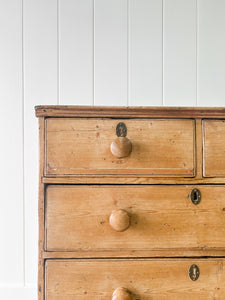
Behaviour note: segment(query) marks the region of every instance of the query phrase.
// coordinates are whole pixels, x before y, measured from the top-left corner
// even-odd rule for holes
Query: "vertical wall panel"
[[[188,106],[196,105],[196,95],[198,95],[198,106],[225,106],[225,0],[219,0],[47,0],[1,0],[0,5],[0,98],[2,110],[0,122],[2,143],[0,160],[1,168],[0,235],[1,244],[0,251],[0,299],[36,299],[38,230],[38,122],[34,115],[34,106],[39,104],[120,105],[161,105],[163,100],[163,105]]]
[[[198,50],[198,105],[203,106],[225,106],[225,0],[199,0],[199,14]]]
[[[37,251],[38,229],[37,225],[38,189],[38,123],[34,113],[34,106],[40,104],[57,104],[57,1],[53,0],[24,0],[24,124],[25,128],[24,133],[24,148],[25,180],[25,270],[26,284],[36,284],[37,272]]]
[[[129,37],[129,90],[129,105],[162,105],[162,0],[130,0]]]
[[[128,7],[127,4],[127,0],[95,0],[94,11],[94,76],[95,74],[94,83],[94,101],[95,105],[127,105],[127,21],[128,23],[127,14]]]
[[[197,28],[196,23],[196,0],[164,0],[164,41],[163,39],[164,51],[163,59],[164,65],[163,91],[164,97],[164,104],[168,106],[192,106],[196,105],[196,36],[196,32]]]
[[[10,287],[6,288],[0,288],[0,299],[5,300],[36,300],[37,298],[37,291],[35,288],[23,287],[15,288]]]
[[[0,124],[1,136],[0,164],[1,168],[0,176],[1,188],[0,213],[0,239],[1,243],[0,252],[0,286],[6,286],[10,285],[15,286],[23,285],[24,281],[23,238],[24,240],[23,231],[23,118],[22,79],[22,1],[14,0],[0,1],[0,38],[1,42],[0,53],[0,90],[1,112]]]
[[[93,101],[93,0],[61,0],[59,7],[59,72],[59,87],[60,97],[59,104],[68,104],[72,105],[76,104],[83,105],[92,105]]]

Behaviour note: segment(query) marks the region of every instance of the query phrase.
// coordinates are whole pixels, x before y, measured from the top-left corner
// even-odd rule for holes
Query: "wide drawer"
[[[98,250],[118,250],[118,257],[122,251],[130,250],[189,249],[199,250],[203,249],[220,248],[225,249],[225,186],[203,186],[190,186],[154,185],[150,186],[126,185],[73,185],[53,185],[47,187],[46,194],[45,237],[46,241],[45,246],[48,251]],[[190,196],[193,189],[198,189],[201,194],[201,202],[197,205],[192,203]],[[198,193],[194,191],[192,199],[198,200]]]
[[[183,176],[190,177],[194,176],[195,170],[195,121],[188,119],[117,119],[58,118],[48,118],[46,121],[46,149],[45,176],[65,175],[96,174],[121,174],[159,176]],[[119,158],[117,156],[125,155],[124,152],[129,145],[131,153],[127,156]],[[111,151],[111,143],[117,139],[116,147],[114,144],[114,155]],[[125,139],[128,138],[132,144],[127,145],[126,142],[121,142]],[[124,125],[120,126],[121,123],[125,124],[126,130],[124,130]]]
[[[204,135],[203,142],[203,175],[206,177],[225,177],[225,138],[224,140],[225,132],[225,120],[203,120],[203,131]]]
[[[157,299],[174,300],[178,299],[186,300],[193,299],[197,300],[220,299],[225,299],[225,278],[224,259],[166,259],[126,260],[52,260],[46,262],[46,300],[65,300],[80,299],[119,300],[153,300]]]

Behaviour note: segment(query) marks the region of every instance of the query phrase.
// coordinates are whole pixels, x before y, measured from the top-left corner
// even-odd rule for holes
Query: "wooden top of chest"
[[[187,107],[109,107],[87,106],[35,106],[36,117],[98,117],[121,118],[201,118],[210,118],[214,119],[225,118],[225,107]]]

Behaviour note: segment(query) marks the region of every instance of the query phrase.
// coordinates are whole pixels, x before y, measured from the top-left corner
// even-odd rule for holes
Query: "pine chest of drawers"
[[[36,115],[39,119],[40,155],[39,210],[39,277],[38,288],[39,300],[57,300],[92,299],[107,300],[202,299],[225,299],[225,124],[225,108],[133,108],[37,106]]]

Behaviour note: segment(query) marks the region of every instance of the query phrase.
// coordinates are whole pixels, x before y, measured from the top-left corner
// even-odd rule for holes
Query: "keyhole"
[[[191,280],[195,281],[199,278],[200,272],[200,270],[198,266],[194,264],[189,268],[189,276]]]
[[[196,280],[197,275],[197,271],[196,266],[193,268],[193,280]]]
[[[194,205],[198,205],[200,203],[201,199],[201,193],[199,189],[194,189],[191,191],[190,198],[191,200]]]
[[[196,191],[194,191],[193,195],[194,193],[194,201],[197,201],[198,197],[198,195]]]

